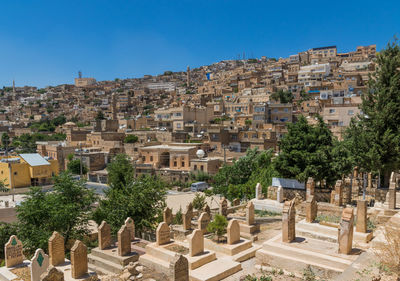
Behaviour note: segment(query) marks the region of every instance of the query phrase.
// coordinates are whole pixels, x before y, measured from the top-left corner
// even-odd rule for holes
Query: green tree
[[[105,199],[100,201],[99,206],[94,213],[93,217],[96,222],[99,223],[103,220],[107,221],[111,226],[114,234],[117,232],[127,217],[131,217],[135,222],[136,229],[141,230],[148,228],[156,228],[158,222],[160,222],[162,218],[162,212],[165,206],[165,202],[166,190],[165,185],[158,177],[146,176],[139,177],[136,181],[131,180],[117,189],[112,187],[105,192]]]
[[[10,138],[8,134],[7,133],[3,133],[1,137],[1,143],[3,148],[7,149],[9,147],[10,143]]]
[[[125,143],[136,143],[138,141],[138,137],[135,135],[127,135],[124,140]]]
[[[221,236],[226,233],[226,230],[228,223],[227,219],[222,215],[218,214],[216,214],[213,221],[210,222],[207,227],[207,231],[213,233],[218,236],[217,237],[218,241],[219,241]]]
[[[294,98],[293,94],[289,91],[287,91],[279,90],[279,91],[272,94],[271,96],[272,100],[277,101],[278,101],[283,104],[284,103],[292,103],[292,102]]]
[[[70,173],[63,173],[54,178],[54,191],[46,193],[42,191],[40,187],[32,187],[26,198],[17,208],[17,215],[20,227],[18,232],[19,238],[23,241],[25,250],[32,254],[37,248],[41,248],[46,251],[48,243],[48,239],[51,235],[53,231],[57,231],[64,236],[66,244],[70,239],[82,239],[84,235],[88,233],[88,223],[91,211],[92,205],[96,200],[96,196],[92,190],[87,189],[84,182],[74,180]]]
[[[326,180],[328,185],[333,184],[337,178],[335,171],[330,167],[333,160],[332,156],[333,140],[332,134],[320,116],[317,117],[317,123],[315,126],[309,125],[305,117],[301,115],[297,122],[288,125],[288,132],[281,140],[279,144],[280,150],[278,157],[274,160],[275,168],[282,177],[296,179],[302,182],[306,181],[308,177],[312,177],[317,181]]]
[[[202,210],[206,203],[206,199],[205,195],[200,194],[202,193],[197,192],[192,202],[193,208],[197,210]]]
[[[396,39],[377,54],[376,61],[376,70],[371,76],[368,83],[368,91],[362,95],[362,102],[361,107],[362,113],[355,118],[349,127],[346,133],[345,139],[349,141],[351,154],[353,158],[362,171],[366,171],[379,172],[383,178],[384,186],[388,186],[391,172],[400,168],[400,64],[400,48]]]
[[[114,157],[111,163],[107,166],[108,176],[108,183],[112,189],[122,189],[128,185],[128,184],[134,180],[134,170],[131,162],[126,154],[119,154]]]
[[[81,163],[80,159],[73,159],[75,160],[71,160],[67,165],[67,169],[73,174],[79,175],[81,173],[80,169],[81,165]],[[82,173],[83,175],[87,174],[88,170],[85,164],[83,162],[82,165]]]
[[[97,121],[102,120],[106,119],[105,118],[103,111],[99,110],[101,111],[98,111],[96,116],[95,119]]]

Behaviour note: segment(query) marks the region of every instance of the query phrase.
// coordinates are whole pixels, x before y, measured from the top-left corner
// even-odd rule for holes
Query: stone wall
[[[297,189],[293,189],[283,188],[283,198],[286,200],[290,200],[296,197],[296,193],[297,194],[304,200],[306,199],[306,190]],[[324,189],[316,188],[315,191],[315,195],[314,195],[317,202],[330,202],[330,199],[331,189]],[[273,186],[269,186],[271,187],[268,187],[268,194],[267,198],[272,200],[276,200],[277,198],[277,193],[278,187]]]

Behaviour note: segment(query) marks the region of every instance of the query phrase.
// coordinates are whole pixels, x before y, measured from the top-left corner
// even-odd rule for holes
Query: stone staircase
[[[135,252],[131,252],[128,256],[118,256],[116,247],[104,250],[100,250],[99,248],[94,248],[88,256],[88,267],[92,270],[102,274],[118,274],[122,273],[125,266],[131,262],[135,262],[139,259],[139,255]]]

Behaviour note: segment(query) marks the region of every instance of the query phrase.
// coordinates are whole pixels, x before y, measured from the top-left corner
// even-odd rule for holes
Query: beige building
[[[78,87],[84,87],[92,85],[95,85],[96,83],[96,79],[92,78],[75,78],[75,86]]]

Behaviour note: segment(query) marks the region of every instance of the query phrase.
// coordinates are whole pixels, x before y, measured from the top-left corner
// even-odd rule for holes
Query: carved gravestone
[[[334,205],[335,201],[335,192],[336,191],[332,190],[330,196],[330,204]]]
[[[306,201],[310,196],[314,196],[315,190],[315,183],[313,178],[311,177],[309,177],[306,184]]]
[[[234,199],[232,202],[232,206],[239,206],[240,204],[240,199],[238,198]]]
[[[103,250],[111,246],[111,228],[109,224],[107,222],[103,221],[102,222],[98,229],[98,241],[99,249],[102,250]]]
[[[156,232],[156,243],[158,246],[166,244],[170,242],[170,229],[168,225],[165,222],[161,222],[158,226]]]
[[[231,245],[239,242],[240,240],[240,226],[238,221],[234,219],[233,219],[229,221],[227,228],[227,244]]]
[[[339,253],[346,254],[350,254],[352,249],[353,233],[354,221],[353,208],[345,208],[342,213],[342,215],[339,228],[338,230],[339,234],[338,240],[339,244]]]
[[[118,255],[120,256],[124,256],[128,255],[131,251],[131,240],[130,231],[126,225],[123,225],[118,232],[117,237],[118,235]]]
[[[389,209],[393,209],[392,210],[396,209],[396,183],[395,174],[393,171],[391,174],[389,187],[388,196],[388,205]]]
[[[9,238],[8,242],[5,245],[5,264],[7,268],[9,268],[23,263],[24,258],[23,253],[23,249],[22,242],[14,235],[13,235]]]
[[[54,266],[60,265],[64,263],[65,259],[65,254],[64,239],[58,232],[54,231],[52,235],[49,239],[48,244],[50,260],[50,264]]]
[[[335,188],[335,204],[336,206],[340,206],[342,205],[343,195],[343,182],[340,180],[339,179],[336,183]]]
[[[228,214],[228,206],[227,201],[225,197],[224,197],[220,200],[219,213],[221,215],[222,215],[226,217]]]
[[[170,208],[166,207],[163,212],[163,221],[167,223],[169,226],[172,222],[172,210]]]
[[[282,241],[285,242],[291,242],[295,240],[295,217],[296,213],[295,208],[294,202],[295,204],[295,199],[294,199],[290,201],[285,201],[283,209],[282,218]]]
[[[177,254],[174,258],[170,263],[170,268],[172,280],[177,281],[189,281],[189,266],[187,258],[182,255]]]
[[[358,200],[357,203],[357,214],[356,231],[359,232],[366,233],[367,231],[367,201],[365,200]]]
[[[210,217],[208,213],[204,212],[202,212],[198,220],[198,229],[202,231],[203,234],[207,233],[207,227],[210,222]]]
[[[209,213],[208,214],[211,218],[211,210],[209,206],[207,205],[209,204],[206,204],[203,209],[203,212]]]
[[[188,236],[189,248],[189,253],[190,257],[191,257],[195,256],[204,252],[204,238],[201,230],[197,229],[193,231],[191,235]]]
[[[193,210],[191,202],[187,207],[185,212],[182,214],[183,224],[183,229],[186,230],[190,230],[191,228],[191,222],[193,215]]]
[[[79,278],[88,273],[88,264],[87,249],[86,245],[82,242],[78,240],[76,240],[71,250],[70,257],[71,255],[71,274],[72,278],[78,279]]]
[[[367,187],[369,191],[373,188],[372,181],[372,173],[368,173],[368,187]]]
[[[129,231],[130,239],[130,241],[134,241],[135,239],[135,226],[134,222],[132,218],[128,217],[125,221],[125,225]]]
[[[306,221],[310,223],[314,221],[315,220],[317,216],[317,212],[318,208],[317,203],[315,199],[314,195],[310,195],[306,201]]]
[[[277,190],[277,201],[278,203],[282,203],[283,201],[283,197],[284,191],[282,186],[279,186]]]
[[[262,187],[260,183],[257,183],[257,184],[255,188],[256,199],[260,200],[263,199],[262,192]]]
[[[246,206],[246,221],[247,225],[253,225],[254,223],[255,212],[254,205],[252,201],[249,201]]]
[[[47,271],[43,273],[40,277],[40,280],[43,281],[64,281],[64,273],[55,267],[51,265],[50,265],[47,270]]]
[[[48,255],[46,255],[42,249],[37,249],[31,261],[30,274],[31,272],[31,281],[39,281],[42,274],[46,272],[49,266],[49,259]]]

